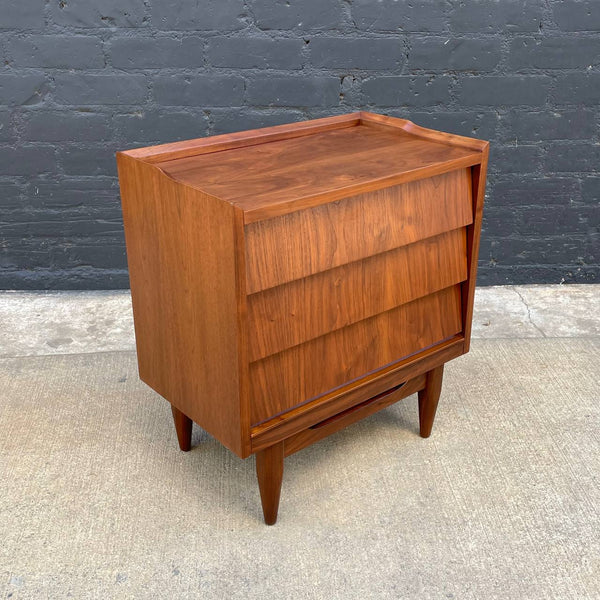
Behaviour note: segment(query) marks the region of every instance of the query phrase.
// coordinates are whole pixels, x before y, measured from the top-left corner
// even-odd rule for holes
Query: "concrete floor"
[[[0,531],[0,598],[178,598],[441,599],[590,600],[600,598],[600,286],[533,286],[478,289],[471,353],[447,365],[441,402],[431,439],[419,439],[415,396],[407,399],[286,459],[279,523],[272,527],[263,526],[252,458],[242,462],[196,426],[190,454],[178,451],[167,403],[138,380],[128,293],[0,293]]]
[[[131,351],[135,349],[130,295],[128,291],[80,292],[0,292],[0,357],[57,354],[71,354],[110,351]],[[600,285],[564,285],[538,286],[503,286],[477,288],[472,335],[476,339],[600,336]]]

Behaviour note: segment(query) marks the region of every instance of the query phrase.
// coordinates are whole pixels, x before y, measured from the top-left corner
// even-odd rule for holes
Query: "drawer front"
[[[255,361],[412,301],[466,280],[467,276],[466,241],[466,230],[462,228],[379,254],[248,296],[248,316],[250,360]]]
[[[274,218],[245,225],[247,282],[247,290],[250,294],[387,251],[470,224],[473,219],[470,169],[462,169],[441,175],[363,194]]]
[[[461,286],[458,284],[343,328],[250,364],[251,421],[255,425],[313,399],[349,382],[385,367],[423,349],[450,338],[462,330],[461,303]]]

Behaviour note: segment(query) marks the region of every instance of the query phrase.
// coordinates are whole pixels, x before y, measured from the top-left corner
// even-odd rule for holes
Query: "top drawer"
[[[250,294],[320,272],[470,224],[473,220],[470,169],[461,169],[441,175],[363,194],[274,218],[245,225],[247,260],[247,292]]]

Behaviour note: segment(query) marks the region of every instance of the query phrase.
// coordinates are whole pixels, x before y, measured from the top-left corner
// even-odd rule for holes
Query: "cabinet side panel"
[[[240,391],[238,352],[238,308],[236,296],[235,232],[233,207],[217,199],[173,181],[155,167],[119,154],[118,163],[133,306],[140,378],[239,456],[244,454],[240,418]]]

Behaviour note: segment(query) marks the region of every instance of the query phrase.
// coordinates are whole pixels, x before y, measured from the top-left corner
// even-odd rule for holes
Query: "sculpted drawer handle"
[[[309,429],[317,429],[337,420],[372,403],[388,396],[403,387],[408,382],[404,382],[391,388],[364,401],[341,412],[318,423],[309,427]]]

